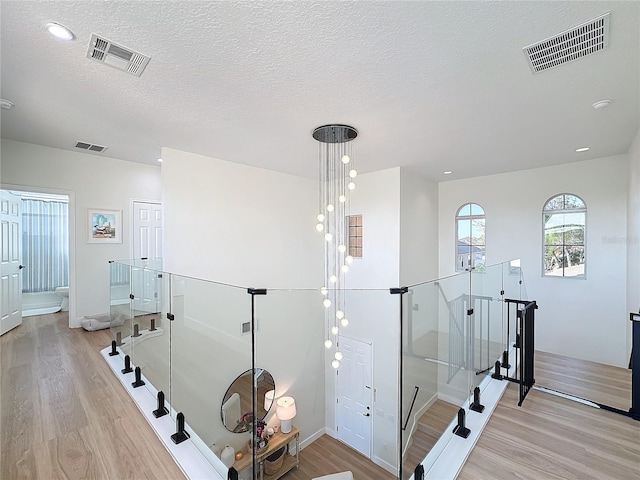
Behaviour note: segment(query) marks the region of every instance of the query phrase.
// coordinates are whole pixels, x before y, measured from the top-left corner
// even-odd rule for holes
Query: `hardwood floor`
[[[535,390],[530,391],[522,407],[517,407],[518,391],[516,385],[510,384],[458,477],[459,480],[485,479],[588,479],[627,480],[640,478],[640,423],[630,418]],[[620,381],[619,376],[625,377],[625,372],[619,371],[613,376],[608,375],[614,367],[555,356],[550,363],[549,356],[541,355],[537,363],[536,382],[548,379],[561,378],[565,385],[581,385],[582,397],[591,398],[608,389],[607,403],[629,406],[624,385]],[[581,377],[584,371],[589,371],[592,379],[588,380]],[[616,390],[622,398],[616,396]]]
[[[66,313],[25,318],[22,326],[0,337],[0,478],[4,480],[25,479],[154,479],[180,480],[183,475],[101,357],[99,351],[111,342],[107,331],[90,332],[69,328]],[[632,479],[640,477],[640,422],[534,390],[530,392],[522,407],[517,407],[517,387],[510,385],[459,476],[460,480],[483,479]],[[300,452],[300,468],[285,475],[283,480],[308,480],[316,476],[347,470],[353,471],[356,480],[389,480],[396,478],[341,443],[325,435]],[[585,384],[585,397],[597,400],[589,392],[598,390],[614,396],[624,395],[624,379],[615,388],[616,375],[598,373],[596,364],[586,366],[594,370],[592,379]],[[535,376],[540,380],[559,374],[565,381],[578,367],[574,361],[555,359],[547,372],[543,355]],[[606,386],[610,377],[614,388]],[[620,405],[628,405],[622,397]]]

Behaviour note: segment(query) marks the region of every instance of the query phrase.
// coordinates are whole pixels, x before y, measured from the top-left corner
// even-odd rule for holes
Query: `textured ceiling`
[[[76,151],[77,140],[110,147],[101,155],[154,164],[163,146],[308,177],[316,175],[317,145],[310,132],[317,126],[334,122],[354,125],[361,133],[354,143],[354,156],[360,173],[405,165],[437,181],[509,171],[625,153],[640,125],[640,2],[560,2],[298,1],[289,2],[111,1],[1,1],[1,96],[17,104],[12,110],[2,110],[2,137]],[[611,43],[607,50],[537,75],[531,73],[521,48],[606,13],[611,11]],[[92,32],[151,57],[145,72],[138,78],[85,58]],[[50,36],[43,26],[50,21],[62,22],[76,34],[76,40],[66,43]],[[590,105],[601,99],[612,99],[611,107],[596,112]],[[574,149],[587,145],[592,150],[579,154]],[[444,178],[442,170],[453,170],[455,174]]]

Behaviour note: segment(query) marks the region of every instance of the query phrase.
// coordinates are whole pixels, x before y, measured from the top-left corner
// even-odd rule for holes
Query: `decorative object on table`
[[[242,459],[244,455],[242,451],[238,451],[237,453],[236,451],[235,457],[236,461],[240,460]]]
[[[274,391],[273,389],[266,392],[264,398],[264,409],[267,414],[270,410],[273,404],[275,396],[275,389]]]
[[[220,448],[217,444],[213,443],[210,448],[213,453],[219,458],[221,453],[221,449]]]
[[[122,243],[122,215],[121,210],[88,209],[88,238],[87,243]]]
[[[286,450],[285,445],[277,450],[273,453],[266,457],[263,464],[264,469],[264,473],[268,475],[272,475],[278,472],[282,466]]]
[[[269,437],[273,436],[275,432],[274,428],[270,427],[267,430],[267,436]]]
[[[278,425],[274,425],[273,427],[274,433],[278,433],[280,428],[280,426]]]
[[[228,468],[229,468],[234,464],[235,460],[235,450],[232,446],[226,445],[224,449],[222,451],[220,455],[220,458],[223,464]]]
[[[250,438],[247,444],[247,449],[249,453],[255,447],[257,453],[259,453],[266,448],[268,443],[268,439],[266,427],[266,423],[261,420],[256,421],[255,433],[255,437]]]
[[[277,405],[276,414],[277,418],[281,421],[281,429],[282,433],[287,433],[291,432],[292,423],[292,419],[296,416],[296,408],[295,401],[293,397],[282,397],[277,400]]]

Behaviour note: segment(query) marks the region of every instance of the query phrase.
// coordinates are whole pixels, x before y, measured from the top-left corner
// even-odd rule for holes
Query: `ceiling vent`
[[[550,38],[523,48],[525,55],[534,74],[597,52],[607,48],[609,43],[609,27],[610,13],[607,13],[592,20]]]
[[[87,53],[87,57],[139,77],[143,72],[150,60],[150,57],[143,55],[128,48],[117,44],[99,36],[93,33],[91,39]]]
[[[80,141],[76,143],[75,147],[81,149],[95,152],[100,153],[104,151],[108,147],[88,143],[86,142],[80,142]]]

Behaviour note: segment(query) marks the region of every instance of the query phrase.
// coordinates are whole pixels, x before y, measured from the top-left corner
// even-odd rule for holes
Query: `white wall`
[[[325,367],[332,368],[324,361],[324,309],[318,289],[322,286],[323,237],[316,233],[317,183],[312,180],[165,148],[163,152],[162,182],[165,217],[165,270],[182,275],[247,287],[268,288],[267,296],[255,296],[255,314],[258,325],[256,355],[256,366],[268,370],[274,375],[277,396],[288,395],[295,397],[298,414],[293,422],[300,430],[302,442],[324,431]],[[244,290],[236,296],[231,287],[215,285],[211,289],[230,292],[217,300],[213,295],[200,295],[198,305],[192,302],[189,317],[198,321],[184,325],[183,336],[194,337],[193,344],[208,345],[208,349],[186,353],[187,358],[206,367],[216,365],[216,377],[223,379],[215,391],[211,388],[212,414],[217,418],[207,439],[219,443],[222,430],[218,419],[220,402],[228,383],[250,366],[238,361],[220,359],[213,338],[220,340],[219,329],[226,324],[225,344],[245,347],[244,356],[251,358],[250,337],[241,335],[241,322],[251,320],[251,297]],[[224,441],[238,445],[240,436],[229,434]],[[277,290],[282,287],[313,288],[305,291]],[[209,331],[212,339],[199,338]]]
[[[22,187],[33,187],[34,191],[45,190],[62,190],[70,193],[72,200],[70,204],[70,218],[75,215],[75,224],[70,223],[71,248],[75,248],[75,263],[70,265],[70,326],[78,327],[83,316],[109,312],[109,260],[125,259],[130,257],[130,199],[135,198],[159,201],[161,196],[159,167],[123,161],[109,157],[73,152],[3,139],[1,149],[1,184]],[[123,215],[123,244],[88,244],[88,208],[99,208],[121,210]]]
[[[401,169],[400,174],[400,284],[404,286],[420,283],[438,278],[438,188],[437,184],[405,169]]]
[[[628,366],[627,344],[626,281],[627,250],[626,245],[628,159],[626,155],[616,156],[550,167],[440,183],[440,276],[454,273],[455,212],[463,203],[472,202],[480,204],[486,213],[487,265],[521,257],[528,298],[539,302],[540,307],[537,312],[536,349],[619,366]],[[586,280],[542,277],[542,209],[546,200],[559,193],[572,193],[581,197],[587,204],[587,253]]]
[[[640,130],[639,130],[629,151],[629,176],[627,210],[627,308],[628,312],[640,312]],[[627,356],[630,356],[631,342],[630,338],[627,348]],[[629,339],[631,334],[631,322],[628,322]]]
[[[389,469],[397,467],[398,389],[399,296],[389,294],[389,288],[399,286],[400,216],[400,168],[396,168],[357,176],[357,186],[351,198],[351,215],[362,214],[363,230],[363,258],[355,259],[347,276],[346,288],[363,288],[376,290],[356,291],[346,294],[345,313],[350,320],[349,326],[342,329],[341,334],[373,345],[373,380],[376,398],[372,408],[373,424],[372,434],[373,440],[372,461]],[[335,431],[335,392],[330,390],[335,380],[335,372],[328,372],[327,389],[327,426]]]

